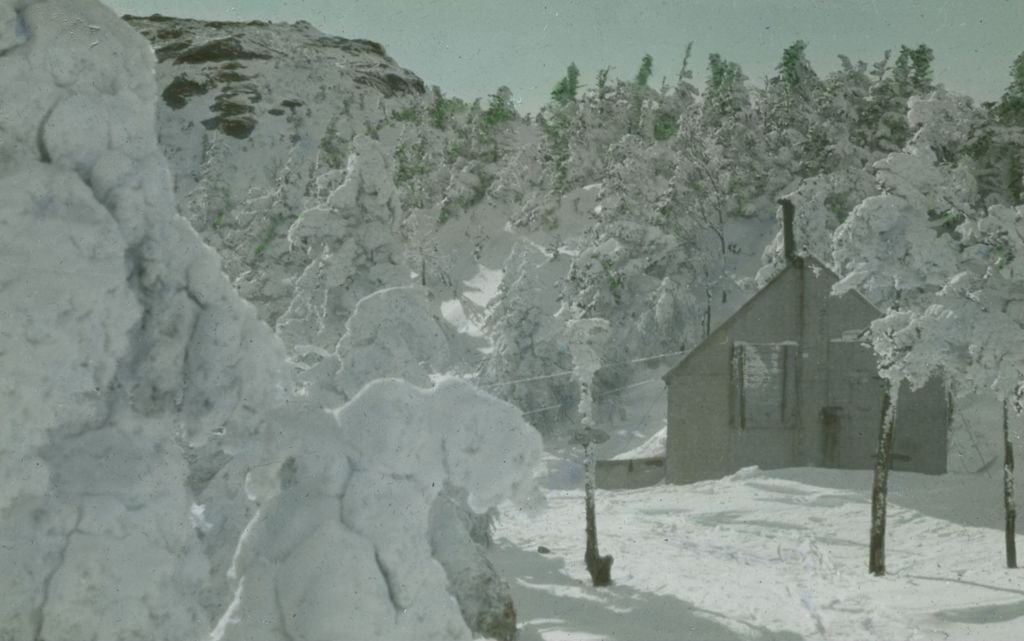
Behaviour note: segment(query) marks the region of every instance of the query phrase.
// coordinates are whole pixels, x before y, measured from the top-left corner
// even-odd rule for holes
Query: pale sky
[[[503,83],[512,89],[523,112],[536,112],[571,61],[578,64],[584,84],[591,84],[599,68],[612,66],[612,76],[633,77],[644,53],[654,55],[654,86],[664,77],[675,81],[687,42],[694,41],[692,66],[701,85],[708,54],[716,52],[741,64],[747,76],[758,85],[774,69],[784,48],[799,38],[809,42],[808,56],[821,76],[838,67],[837,53],[874,63],[885,50],[926,43],[936,51],[935,77],[949,88],[985,101],[997,98],[1009,82],[1009,65],[1024,48],[1024,0],[231,0],[105,0],[118,14],[148,15],[152,13],[205,19],[295,21],[304,19],[326,33],[381,42],[396,61],[449,94],[469,99],[493,93]]]

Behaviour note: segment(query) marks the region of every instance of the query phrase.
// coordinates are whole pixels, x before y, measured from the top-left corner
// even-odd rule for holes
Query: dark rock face
[[[121,17],[127,21],[143,19],[153,23],[172,22],[180,19],[168,16],[160,14],[153,14],[147,17],[143,18],[126,14]]]
[[[165,87],[161,95],[165,103],[173,109],[181,109],[186,105],[191,97],[203,95],[209,91],[209,87],[204,84],[194,81],[183,75],[180,75],[175,77],[171,83]]]
[[[209,130],[216,129],[229,136],[238,139],[244,139],[250,136],[256,125],[255,119],[250,116],[228,117],[217,116],[202,121],[203,126]]]
[[[188,48],[192,44],[188,41],[180,41],[176,42],[172,42],[156,49],[156,54],[158,62],[162,62],[170,58],[172,58],[180,52]]]
[[[175,57],[174,64],[198,64],[214,62],[225,62],[229,61],[262,59],[267,60],[273,57],[269,54],[250,50],[245,48],[238,38],[232,37],[227,37],[187,48]]]
[[[325,65],[340,63],[352,83],[379,92],[385,97],[426,94],[425,83],[414,74],[400,67],[388,56],[384,47],[376,42],[322,34],[306,22],[285,25],[254,21],[245,22],[203,21],[168,17],[157,14],[147,17],[123,16],[127,21],[153,44],[160,69],[167,65],[177,68],[162,93],[163,101],[173,110],[183,110],[190,101],[218,89],[248,94],[248,108],[259,102],[259,91],[255,86],[264,70],[292,66],[298,71],[322,60]],[[254,115],[258,110],[220,104],[223,93],[211,109],[217,114],[200,122],[208,129],[215,129],[235,138],[246,138],[258,124],[255,117],[242,117],[241,111]],[[293,111],[305,103],[295,100],[286,100],[270,114],[278,116],[283,107]],[[288,44],[283,47],[265,37],[271,30]]]
[[[369,53],[383,57],[387,56],[385,48],[380,44],[372,41],[361,39],[349,39],[337,36],[323,36],[315,40],[315,45],[331,48],[337,48],[356,53]]]
[[[387,73],[382,76],[367,74],[357,75],[354,80],[358,84],[375,88],[386,96],[391,97],[400,94],[416,93],[421,94],[425,93],[425,87],[423,81],[418,78],[409,79],[393,73]]]

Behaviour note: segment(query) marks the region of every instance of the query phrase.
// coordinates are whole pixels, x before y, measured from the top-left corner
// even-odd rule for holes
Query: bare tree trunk
[[[898,396],[898,384],[890,384],[883,398],[879,439],[872,491],[872,500],[869,559],[869,572],[876,576],[885,576],[885,542],[888,477],[892,459],[892,448]]]
[[[1004,495],[1006,560],[1008,568],[1017,568],[1015,537],[1016,507],[1014,492],[1014,457],[1012,441],[1010,436],[1008,400],[1004,399],[1003,406],[1004,467]]]
[[[585,447],[585,465],[586,471],[585,488],[586,534],[585,564],[595,587],[607,586],[611,584],[610,571],[613,560],[611,555],[601,557],[598,548],[596,523],[595,500],[596,472],[594,444],[589,442]]]

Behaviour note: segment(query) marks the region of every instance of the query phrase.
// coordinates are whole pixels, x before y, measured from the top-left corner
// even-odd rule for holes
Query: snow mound
[[[752,479],[762,476],[762,471],[759,466],[753,465],[755,466],[747,466],[724,478],[727,480],[736,481],[740,481]]]

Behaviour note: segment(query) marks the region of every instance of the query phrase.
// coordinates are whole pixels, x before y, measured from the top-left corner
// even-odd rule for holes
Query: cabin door
[[[881,404],[883,384],[876,371],[873,352],[858,343],[837,342],[830,343],[830,350],[827,404],[821,409],[820,418],[823,466],[849,469],[865,469],[873,466],[881,415]]]
[[[827,467],[840,467],[840,438],[843,422],[842,418],[843,406],[827,406],[822,409],[821,421],[823,452],[823,465]]]

